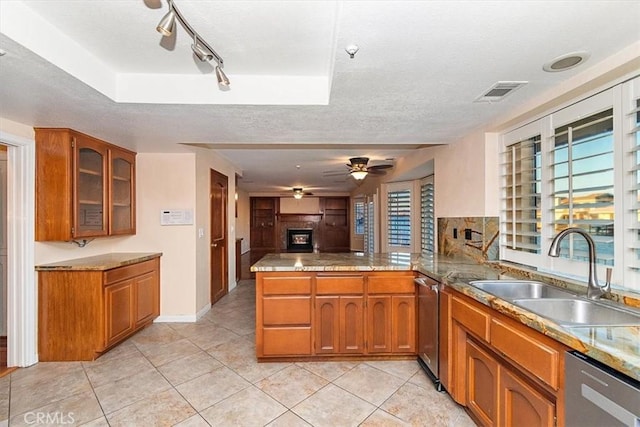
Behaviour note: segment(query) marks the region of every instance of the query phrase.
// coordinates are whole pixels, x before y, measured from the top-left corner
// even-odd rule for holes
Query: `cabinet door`
[[[391,317],[392,343],[392,352],[408,352],[412,353],[416,351],[416,331],[415,327],[416,321],[415,305],[416,303],[415,298],[412,294],[411,296],[392,296]]]
[[[109,226],[111,235],[131,234],[135,234],[135,154],[128,152],[111,148],[109,153],[110,177],[109,205],[110,213],[110,217]]]
[[[133,280],[127,280],[122,282],[111,285],[105,287],[105,321],[106,347],[117,342],[132,331],[134,327],[134,285]]]
[[[364,298],[360,296],[354,296],[352,297],[340,297],[340,336],[339,343],[340,353],[356,353],[360,354],[364,352],[364,303]]]
[[[391,307],[391,296],[368,296],[367,319],[367,324],[368,328],[367,339],[367,349],[369,353],[386,353],[392,351]]]
[[[340,327],[340,306],[339,297],[335,296],[317,296],[315,306],[315,345],[317,354],[337,353],[339,351]]]
[[[555,411],[555,404],[549,400],[535,389],[507,369],[501,368],[500,373],[500,397],[501,407],[500,425],[505,426],[514,427],[518,426],[539,427],[554,425]]]
[[[499,366],[498,363],[490,354],[486,352],[472,341],[468,338],[466,342],[467,367],[467,407],[484,426],[492,426],[497,425],[498,407],[498,392],[497,394]]]
[[[105,144],[81,135],[73,136],[75,141],[74,162],[75,174],[74,203],[74,218],[73,237],[88,237],[103,236],[108,234],[107,215],[107,149]]]
[[[135,324],[136,328],[159,315],[159,299],[158,278],[156,272],[150,272],[135,278]]]

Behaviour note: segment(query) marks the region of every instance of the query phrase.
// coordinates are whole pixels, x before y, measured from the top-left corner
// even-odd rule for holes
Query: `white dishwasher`
[[[567,427],[613,427],[617,426],[640,427],[640,382],[618,372],[607,366],[576,351],[565,352],[565,415]]]

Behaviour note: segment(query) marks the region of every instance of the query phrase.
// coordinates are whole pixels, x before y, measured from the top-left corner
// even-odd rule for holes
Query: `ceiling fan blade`
[[[389,164],[378,164],[380,165],[376,165],[368,166],[367,169],[369,171],[373,170],[377,170],[388,169],[393,168],[393,165]]]
[[[323,176],[328,176],[326,177],[335,176],[346,175],[350,172],[348,171],[325,171],[324,173],[323,171]]]
[[[386,171],[381,169],[372,169],[368,168],[368,173],[374,175],[385,175],[386,173]]]

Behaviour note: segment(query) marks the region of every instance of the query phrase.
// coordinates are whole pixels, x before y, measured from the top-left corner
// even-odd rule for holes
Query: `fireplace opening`
[[[287,251],[292,252],[313,252],[313,229],[295,229],[287,229]]]

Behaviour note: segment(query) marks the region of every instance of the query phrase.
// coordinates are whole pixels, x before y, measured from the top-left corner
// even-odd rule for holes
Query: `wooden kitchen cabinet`
[[[111,181],[109,195],[109,210],[110,214],[109,229],[109,235],[135,234],[135,154],[128,151],[116,148],[112,148],[109,152],[110,175]]]
[[[288,359],[303,360],[311,358],[380,356],[386,358],[391,356],[410,357],[416,355],[415,294],[414,274],[410,271],[400,272],[258,272],[256,283],[256,353],[259,360]],[[309,320],[307,308],[313,303],[313,315]]]
[[[315,348],[316,354],[364,354],[364,298],[360,296],[317,296],[315,312]]]
[[[511,371],[504,368],[500,370],[499,393],[499,399],[502,404],[500,410],[500,426],[510,427],[527,426],[553,426],[556,412],[556,406],[552,401],[517,375]]]
[[[416,304],[414,274],[404,274],[400,272],[386,273],[380,272],[372,274],[367,277],[368,294],[367,299],[367,352],[372,353],[416,353]]]
[[[110,235],[135,234],[135,153],[70,129],[44,128],[35,128],[36,148],[36,224],[35,237],[37,241],[68,241],[80,238],[90,238]]]
[[[476,421],[484,426],[564,426],[564,359],[560,356],[569,348],[514,320],[455,291],[448,289],[443,293],[449,301],[449,322],[447,328],[452,343],[449,349],[448,390],[455,401],[467,407]]]
[[[256,281],[256,349],[257,357],[280,357],[306,355],[312,355],[312,337],[311,333],[312,311],[312,283],[313,277],[307,273],[287,273],[265,276],[258,274]]]
[[[130,280],[124,282],[111,285],[105,287],[105,304],[106,346],[110,346],[127,336],[132,332],[134,325],[134,287]]]
[[[492,357],[490,353],[484,350],[468,337],[466,343],[466,355],[467,359],[466,368],[467,389],[466,404],[469,409],[484,426],[497,426],[498,404],[498,396],[496,392],[498,385],[499,366],[497,361]]]
[[[112,347],[142,328],[152,323],[159,314],[160,290],[160,258],[158,254],[149,259],[123,266],[106,270],[64,270],[63,268],[48,270],[39,270],[38,315],[38,349],[40,361],[60,361],[93,360]]]
[[[315,317],[314,327],[315,333],[315,350],[317,354],[364,354],[364,275],[360,274],[336,273],[317,273],[316,278]]]

